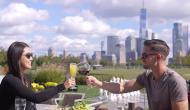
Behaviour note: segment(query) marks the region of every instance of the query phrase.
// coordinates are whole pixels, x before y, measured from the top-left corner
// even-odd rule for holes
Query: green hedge
[[[47,82],[53,82],[60,83],[64,81],[65,81],[66,78],[65,77],[64,73],[62,69],[50,68],[45,68],[47,69],[42,69],[36,70],[32,72],[32,78],[33,80],[31,81],[41,84]]]

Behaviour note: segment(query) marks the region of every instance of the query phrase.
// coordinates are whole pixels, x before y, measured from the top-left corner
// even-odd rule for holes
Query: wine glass
[[[87,74],[88,76],[91,68],[91,66],[86,62],[82,62],[78,64],[77,65],[78,69],[78,73],[82,75],[85,75],[86,76]]]
[[[87,63],[89,62],[82,62],[78,64],[77,65],[78,69],[78,73],[81,75],[86,76],[88,76],[91,69],[91,66]],[[92,88],[92,85],[90,85],[90,88]]]
[[[70,63],[69,68],[69,70],[70,78],[75,80],[75,79],[77,72],[77,64],[75,63]],[[73,91],[77,89],[75,86],[75,85],[70,88],[72,91]]]

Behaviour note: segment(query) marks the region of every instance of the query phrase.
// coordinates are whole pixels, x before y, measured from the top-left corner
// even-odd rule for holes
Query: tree
[[[7,62],[7,60],[6,51],[2,48],[0,48],[0,65],[4,66]]]
[[[101,65],[106,66],[112,66],[113,65],[112,62],[106,59],[101,59],[100,62]]]
[[[142,60],[140,58],[138,59],[134,62],[134,65],[138,65],[136,66],[142,65]]]
[[[78,57],[70,56],[64,59],[64,63],[69,63],[67,64],[72,63],[80,63],[80,58]]]
[[[183,60],[183,64],[186,66],[190,66],[190,55],[188,55],[184,57]]]

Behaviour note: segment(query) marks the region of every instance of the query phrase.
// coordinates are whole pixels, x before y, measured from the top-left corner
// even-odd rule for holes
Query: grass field
[[[99,69],[91,71],[90,75],[92,75],[103,81],[107,80],[107,81],[114,76],[117,77],[128,79],[133,79],[135,78],[145,70],[141,68],[130,69],[114,68],[106,68],[104,69]],[[99,94],[99,89],[95,88],[86,87],[86,85],[79,85],[79,92],[81,92],[86,93],[86,97],[91,97],[98,96]],[[176,71],[183,77],[187,80],[190,80],[190,68],[172,68]]]
[[[99,95],[99,89],[94,87],[90,87],[86,85],[78,85],[78,92],[81,93],[85,93],[85,98],[90,98],[95,97]]]
[[[131,79],[135,78],[145,70],[142,68],[129,69],[113,68],[104,68],[106,69],[93,70],[91,73],[91,75],[98,76],[96,77],[101,76],[100,78],[101,80],[101,77],[114,76],[123,78],[127,79]],[[190,68],[171,68],[176,71],[183,77],[187,80],[189,80],[190,78]]]
[[[190,68],[176,68],[178,69],[173,69],[175,70],[184,78],[187,80],[190,80]]]

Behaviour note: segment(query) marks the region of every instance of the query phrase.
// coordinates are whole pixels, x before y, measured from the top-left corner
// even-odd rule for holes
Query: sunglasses
[[[26,56],[27,59],[33,58],[33,53],[28,53],[23,56]]]
[[[156,53],[146,54],[148,53],[143,53],[141,57],[143,59],[145,59],[152,55],[156,55]]]

